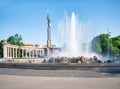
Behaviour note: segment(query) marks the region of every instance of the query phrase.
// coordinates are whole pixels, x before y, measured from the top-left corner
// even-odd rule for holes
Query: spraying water
[[[62,48],[62,51],[57,53],[57,56],[65,56],[70,57],[85,56],[89,56],[87,57],[93,56],[91,51],[90,52],[91,47],[90,46],[90,42],[87,41],[89,41],[87,37],[89,37],[88,34],[86,34],[88,30],[86,32],[86,28],[89,28],[85,26],[88,26],[86,25],[81,22],[79,22],[74,12],[73,12],[70,18],[67,16],[66,15],[65,21],[61,21],[59,24],[59,28],[61,35],[60,34],[63,45],[64,44]],[[88,36],[85,36],[86,35]]]
[[[77,39],[78,41],[76,34],[77,36],[76,31],[77,33],[76,22],[75,14],[73,12],[72,15],[70,23],[69,22],[66,28],[68,27],[69,28],[65,30],[67,30],[66,36],[67,35],[66,39],[67,37],[67,39],[65,43],[65,50],[62,51],[65,51],[68,55],[72,55],[71,54],[75,56],[79,53],[78,49],[79,50],[78,46],[78,42]],[[68,26],[68,25],[69,25],[70,26]]]

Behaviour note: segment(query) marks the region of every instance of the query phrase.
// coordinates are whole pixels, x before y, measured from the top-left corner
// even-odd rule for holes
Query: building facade
[[[36,45],[30,46],[24,45],[26,46],[21,46],[9,44],[5,41],[4,43],[3,41],[3,57],[6,58],[36,58],[44,56],[45,52],[44,54],[44,48]]]
[[[38,44],[34,45],[30,44],[25,44],[25,46],[12,45],[12,44],[7,43],[7,41],[4,41],[3,44],[3,58],[38,58],[48,56],[52,54],[57,50],[61,50],[61,49],[56,47],[56,45],[51,45],[51,24],[49,14],[47,14],[47,23],[48,21],[47,26],[48,24],[47,29],[47,45],[43,46]]]

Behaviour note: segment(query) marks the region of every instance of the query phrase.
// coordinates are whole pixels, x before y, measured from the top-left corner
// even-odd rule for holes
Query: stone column
[[[31,50],[30,48],[28,54],[29,52],[29,58],[31,58]]]
[[[34,56],[36,59],[36,49],[34,49]]]
[[[16,48],[14,48],[14,58],[16,58]]]
[[[40,53],[40,49],[39,52],[39,58],[41,56]]]
[[[21,49],[19,47],[19,58],[21,58]]]
[[[42,56],[42,50],[40,50],[40,56]]]
[[[13,57],[13,53],[12,48],[11,46],[11,53],[10,51],[11,55],[11,59]]]
[[[47,15],[47,20],[48,24],[47,31],[47,47],[50,48],[51,46],[51,24],[49,15]]]
[[[22,59],[24,56],[24,49],[22,49]]]
[[[36,58],[38,58],[38,50],[36,48]]]
[[[17,57],[17,48],[15,48],[16,50],[16,59]]]
[[[27,49],[25,49],[25,58],[27,58]]]
[[[14,46],[13,48],[13,59],[14,57]]]
[[[11,47],[10,48],[10,58],[12,58]]]
[[[9,59],[9,47],[7,47],[7,56]]]
[[[32,51],[32,56],[34,59],[34,48]]]
[[[3,45],[3,58],[7,58],[7,45]]]

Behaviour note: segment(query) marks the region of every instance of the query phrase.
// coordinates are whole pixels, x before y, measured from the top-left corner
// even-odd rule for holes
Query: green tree
[[[22,36],[17,34],[13,35],[15,36],[10,36],[7,40],[8,43],[15,45],[24,46],[24,43],[22,41]]]
[[[7,40],[8,43],[15,45],[24,46],[24,43],[22,41],[22,36],[17,34],[13,35],[15,36],[10,36]],[[5,40],[1,40],[0,43],[0,57],[3,57],[3,41]]]
[[[105,56],[107,56],[108,50],[108,39],[109,35],[107,34],[101,34],[93,38],[92,43],[92,47],[93,51],[94,51]],[[109,39],[110,50],[111,52],[112,46],[112,41],[113,40]]]
[[[95,51],[96,52],[99,54],[103,53],[102,52],[102,49],[99,42],[95,42],[93,48]]]
[[[3,57],[3,40],[1,40],[0,43],[0,58]]]
[[[114,57],[120,57],[120,36],[115,37],[111,38],[112,40],[113,48],[111,52],[111,55]]]
[[[102,56],[107,56],[108,54],[108,37],[111,35],[105,34],[101,34],[93,38],[92,43],[92,47],[93,51],[96,51],[94,52],[104,55]],[[118,37],[109,38],[109,55],[112,57],[120,57],[120,36],[116,36]]]
[[[111,52],[111,56],[114,57],[120,57],[120,51],[117,47],[113,47],[113,50]]]
[[[101,34],[100,37],[100,44],[103,51],[102,52],[103,55],[107,55],[108,53],[108,39],[109,35],[107,34]],[[110,43],[112,43],[111,39],[109,39],[109,45],[113,45]],[[111,46],[109,46],[109,50],[111,50],[111,47],[110,49]]]
[[[118,37],[114,37],[113,36],[112,41],[113,46],[118,48],[119,50],[120,48],[120,36],[116,36]]]

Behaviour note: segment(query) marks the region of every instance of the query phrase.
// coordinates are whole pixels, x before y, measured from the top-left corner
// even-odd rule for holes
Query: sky
[[[59,36],[60,34],[58,30],[59,21],[65,17],[65,12],[70,17],[72,13],[73,12],[74,12],[80,22],[89,23],[91,32],[90,33],[92,35],[91,39],[92,41],[93,37],[103,33],[107,33],[108,29],[108,27],[111,33],[111,37],[117,36],[120,35],[120,0],[0,0],[0,40],[7,39],[8,37],[13,35],[17,33],[17,34],[22,35],[23,41],[24,43],[37,44],[46,44],[47,36],[47,21],[46,16],[47,18],[47,13],[48,11],[51,21],[51,30],[52,38],[51,36],[52,42],[52,44],[57,44],[55,45],[60,46],[62,45],[59,40]],[[86,34],[87,36],[88,34],[88,33]]]

